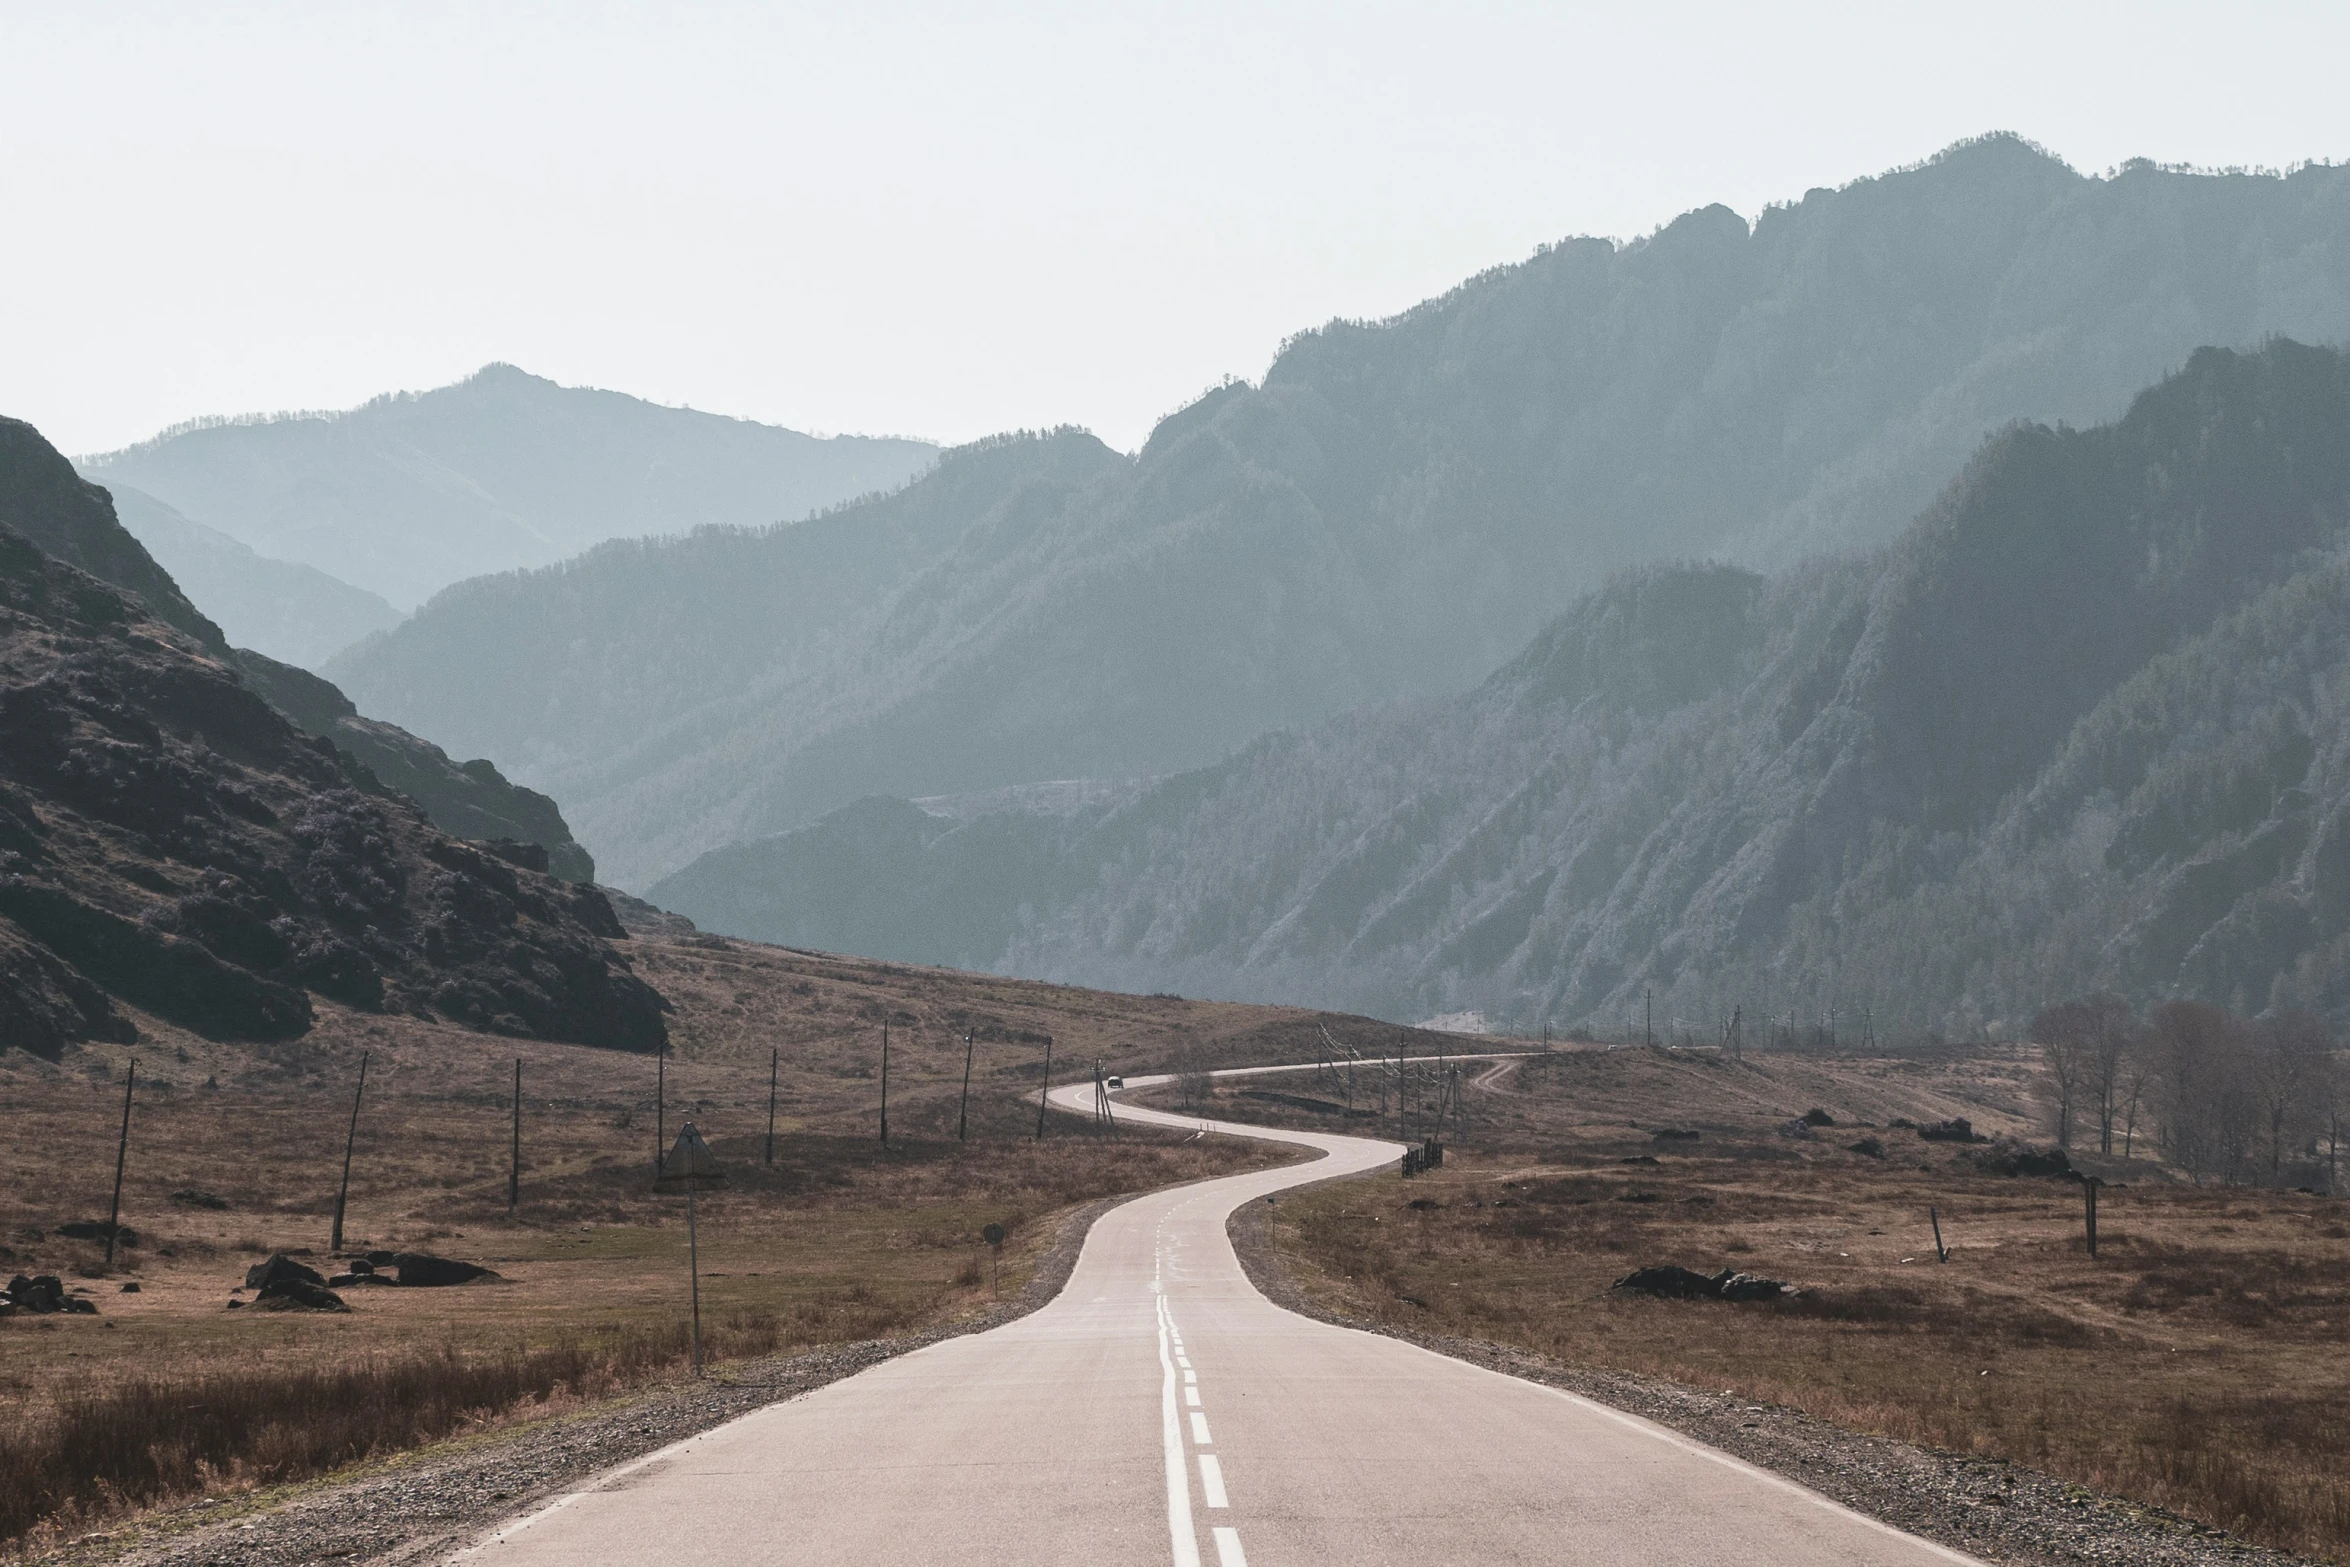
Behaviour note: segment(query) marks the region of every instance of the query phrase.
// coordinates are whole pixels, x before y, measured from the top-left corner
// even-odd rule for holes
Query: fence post
[[[2097,1176],[2084,1177],[2086,1247],[2089,1257],[2096,1258],[2098,1249],[2098,1194],[2101,1181]]]

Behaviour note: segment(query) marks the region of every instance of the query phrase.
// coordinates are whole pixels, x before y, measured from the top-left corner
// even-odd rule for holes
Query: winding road
[[[1316,1322],[1273,1306],[1246,1281],[1225,1233],[1234,1209],[1299,1185],[1394,1164],[1399,1143],[1197,1120],[1120,1104],[1120,1119],[1306,1144],[1322,1159],[1163,1190],[1126,1202],[1097,1219],[1066,1288],[1041,1310],[990,1332],[940,1342],[671,1446],[492,1531],[458,1559],[530,1567],[929,1563],[1165,1567],[1291,1567],[1295,1564],[1585,1564],[1638,1567],[1734,1560],[1746,1567],[1903,1566],[1976,1560],[1898,1531],[1653,1424],[1555,1390],[1454,1361],[1394,1339]],[[1091,1082],[1051,1091],[1058,1108],[1091,1114]]]

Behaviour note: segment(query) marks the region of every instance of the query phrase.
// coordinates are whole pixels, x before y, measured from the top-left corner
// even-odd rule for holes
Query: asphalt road
[[[1224,1232],[1233,1209],[1302,1183],[1394,1164],[1400,1143],[1215,1123],[1216,1130],[1311,1144],[1324,1159],[1152,1193],[1101,1216],[1063,1293],[1043,1309],[987,1334],[944,1341],[665,1449],[493,1531],[460,1558],[483,1563],[655,1567],[781,1563],[1125,1564],[1289,1567],[1293,1564],[1740,1564],[1745,1567],[1955,1563],[1974,1559],[1899,1532],[1662,1428],[1570,1395],[1470,1366],[1392,1339],[1317,1323],[1272,1306],[1247,1283]],[[1054,1091],[1056,1104],[1091,1113],[1091,1083]],[[1120,1118],[1189,1127],[1201,1123],[1121,1105]]]

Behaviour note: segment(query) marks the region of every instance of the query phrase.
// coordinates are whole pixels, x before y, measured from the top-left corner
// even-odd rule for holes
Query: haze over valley
[[[2350,12],[2310,4],[1578,7],[1371,5],[349,7],[133,1],[12,13],[0,59],[0,276],[0,1045],[0,1551],[5,1567],[1060,1563],[1131,1567],[1731,1560],[1767,1567],[2350,1567],[2350,171],[2337,104]]]

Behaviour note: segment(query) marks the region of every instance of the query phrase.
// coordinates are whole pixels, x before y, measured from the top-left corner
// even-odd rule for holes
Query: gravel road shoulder
[[[1101,1198],[1069,1215],[1021,1296],[974,1316],[919,1333],[744,1363],[701,1382],[665,1385],[600,1404],[580,1414],[491,1430],[363,1466],[358,1472],[261,1494],[159,1510],[29,1557],[24,1567],[298,1567],[328,1561],[362,1567],[401,1567],[439,1560],[490,1526],[576,1486],[576,1482],[773,1403],[788,1400],[939,1340],[990,1329],[1034,1311],[1058,1294],[1072,1271],[1094,1219],[1126,1197]]]
[[[1798,1413],[1629,1373],[1586,1370],[1492,1343],[1399,1329],[1324,1309],[1306,1296],[1271,1243],[1269,1203],[1253,1203],[1236,1211],[1227,1229],[1251,1283],[1276,1304],[1318,1320],[1394,1337],[1457,1359],[1573,1393],[1655,1422],[1823,1494],[1867,1516],[1993,1563],[2024,1567],[2318,1567],[2307,1559],[2269,1550],[2169,1514],[2014,1465],[1856,1434]],[[1735,1557],[1736,1542],[1712,1542],[1705,1554]]]

